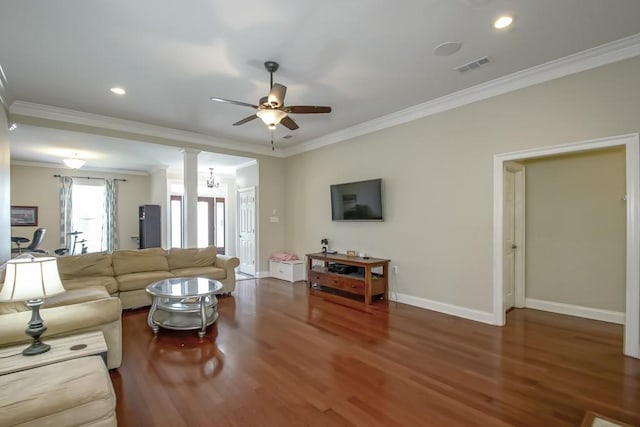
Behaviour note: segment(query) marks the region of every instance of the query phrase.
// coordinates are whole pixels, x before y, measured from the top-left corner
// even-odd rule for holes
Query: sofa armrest
[[[239,266],[239,258],[230,256],[218,255],[217,254],[214,266],[218,268],[221,268],[227,271],[227,276],[232,273],[235,274],[234,269]]]
[[[239,266],[240,260],[236,257],[227,256],[221,255],[217,255],[215,262],[213,266],[217,268],[223,269],[225,272],[225,279],[218,279],[223,285],[223,290],[219,293],[224,294],[231,294],[235,289],[236,284],[235,275],[235,268]]]

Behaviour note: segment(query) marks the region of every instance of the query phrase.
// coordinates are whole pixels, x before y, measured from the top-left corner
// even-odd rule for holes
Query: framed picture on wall
[[[38,207],[34,206],[11,206],[11,226],[38,226]]]

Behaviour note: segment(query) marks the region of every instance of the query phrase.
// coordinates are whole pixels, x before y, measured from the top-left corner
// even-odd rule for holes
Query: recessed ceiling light
[[[17,129],[18,125],[15,123],[11,123],[9,127],[9,131],[13,131]]]
[[[434,49],[434,54],[438,56],[448,56],[453,54],[459,51],[461,47],[461,43],[456,41],[457,42],[446,42],[439,45]]]
[[[118,95],[122,95],[126,94],[126,90],[122,88],[118,87],[114,87],[110,88],[110,90],[111,92]]]
[[[512,24],[513,20],[514,19],[510,16],[506,15],[498,18],[494,23],[494,28],[499,29],[503,29],[508,27]]]

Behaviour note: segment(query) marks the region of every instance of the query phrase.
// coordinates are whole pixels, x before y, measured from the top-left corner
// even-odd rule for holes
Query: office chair
[[[26,253],[31,252],[42,253],[46,253],[46,251],[38,248],[41,244],[44,238],[47,229],[41,228],[35,229],[35,231],[29,245],[23,248],[19,244],[29,242],[29,239],[21,237],[12,237],[12,241],[14,241],[19,247],[12,249],[12,253]]]

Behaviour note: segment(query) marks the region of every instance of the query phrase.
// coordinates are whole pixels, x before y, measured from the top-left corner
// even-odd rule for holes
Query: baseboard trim
[[[625,323],[625,313],[568,304],[535,299],[529,298],[525,298],[525,307],[545,311],[595,320],[624,325]]]
[[[390,300],[409,305],[438,312],[488,324],[493,324],[493,314],[490,312],[486,312],[469,308],[436,301],[422,298],[410,295],[393,292],[389,296]]]
[[[257,273],[253,276],[256,278],[264,278],[271,277],[269,271],[264,271],[260,272],[255,272]]]

